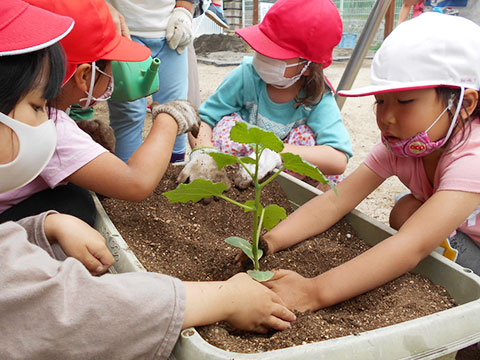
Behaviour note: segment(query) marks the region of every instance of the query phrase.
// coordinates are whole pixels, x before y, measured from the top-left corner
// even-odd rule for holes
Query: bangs
[[[59,95],[65,71],[65,57],[63,49],[59,43],[52,44],[52,46],[30,53],[0,57],[0,112],[6,114],[10,113],[17,103],[23,99],[29,92],[36,88],[40,90],[44,99],[50,101]]]

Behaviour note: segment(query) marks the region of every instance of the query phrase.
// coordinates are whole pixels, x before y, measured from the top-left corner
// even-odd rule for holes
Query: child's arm
[[[166,113],[160,113],[156,118],[148,135],[143,143],[126,163],[111,153],[103,153],[70,175],[66,180],[79,186],[110,197],[134,201],[141,201],[148,197],[158,184],[167,169],[178,129],[177,123],[173,117]]]
[[[296,153],[306,160],[317,166],[324,173],[330,175],[342,174],[345,170],[348,158],[352,156],[352,146],[349,134],[343,123],[339,108],[332,93],[329,92],[324,94],[320,102],[312,108],[307,120],[307,125],[313,132],[315,136],[316,146],[310,147],[310,149],[298,149],[302,146],[289,145],[284,151],[288,151]]]
[[[480,203],[480,194],[455,191],[441,191],[436,193],[415,212],[404,224],[396,234],[390,237],[353,259],[314,278],[308,279],[290,271],[281,271],[266,285],[279,294],[289,307],[303,311],[307,309],[315,310],[332,305],[366,292],[398,277],[414,268],[421,260],[427,256],[453,231],[461,225]]]
[[[192,149],[196,148],[197,147],[213,147],[212,136],[212,127],[205,122],[203,121],[202,120],[198,136],[195,139],[190,133],[189,136],[189,142]]]
[[[345,153],[330,146],[326,145],[305,146],[299,145],[285,144],[284,150],[281,152],[288,152],[299,155],[303,159],[317,166],[323,174],[330,175],[343,174],[347,165],[348,159]]]
[[[114,258],[106,246],[105,240],[101,234],[86,223],[75,217],[64,214],[53,213],[45,216],[44,227],[45,235],[50,243],[57,242],[67,256],[73,257],[80,261],[92,274],[99,275],[105,272],[114,262]]]
[[[362,164],[356,170],[337,186],[338,196],[332,189],[327,192],[314,198],[303,205],[274,228],[264,235],[264,240],[267,242],[269,254],[282,250],[324,231],[340,220],[342,217],[353,209],[365,198],[385,180],[378,176],[366,166]]]
[[[259,283],[250,278],[246,273],[240,273],[226,281],[216,282],[184,282],[187,300],[185,314],[182,328],[205,325],[219,321],[226,321],[236,328],[251,331],[266,333],[269,328],[284,330],[290,326],[289,322],[295,320],[295,315],[288,310],[278,296]]]

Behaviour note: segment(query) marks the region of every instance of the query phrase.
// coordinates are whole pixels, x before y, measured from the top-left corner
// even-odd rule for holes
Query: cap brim
[[[384,93],[388,93],[392,92],[414,90],[432,88],[441,86],[448,87],[460,87],[456,85],[441,83],[433,84],[430,82],[427,83],[423,82],[411,82],[407,84],[403,83],[391,84],[383,86],[377,85],[372,85],[350,90],[338,90],[337,93],[338,95],[346,97],[357,97],[373,95]]]
[[[23,54],[36,51],[47,47],[57,42],[66,36],[72,30],[74,23],[73,19],[69,17],[58,15],[40,8],[27,4],[26,8],[5,28],[0,32],[0,56]]]
[[[147,47],[129,39],[118,35],[119,40],[116,46],[112,49],[108,51],[103,55],[100,58],[104,60],[120,61],[131,62],[137,62],[146,60],[151,54],[151,50]]]
[[[276,44],[265,35],[260,29],[259,24],[244,28],[235,30],[236,33],[251,46],[254,50],[263,55],[271,58],[284,60],[298,57],[298,53],[281,47]]]

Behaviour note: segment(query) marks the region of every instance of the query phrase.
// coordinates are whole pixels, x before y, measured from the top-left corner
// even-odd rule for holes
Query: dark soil
[[[225,238],[234,235],[250,239],[251,214],[225,201],[212,201],[208,204],[170,204],[161,193],[176,188],[175,180],[180,168],[171,166],[156,190],[147,200],[137,203],[108,199],[102,201],[104,207],[117,228],[147,270],[164,273],[185,280],[225,280],[241,270],[234,260],[237,250],[223,242]],[[198,328],[200,335],[213,345],[229,351],[240,352],[255,352],[272,350],[354,334],[402,322],[427,315],[453,307],[455,303],[446,290],[419,275],[407,274],[379,288],[340,304],[312,313],[299,314],[290,329],[282,332],[272,332],[266,335],[239,332],[222,323]],[[294,270],[304,276],[313,277],[354,257],[370,247],[357,236],[349,224],[343,219],[326,232],[299,244],[290,249],[266,257],[261,260],[261,269],[274,269],[281,268]],[[264,190],[262,197],[264,205],[275,203],[291,211],[289,203],[277,183],[273,183]],[[253,190],[239,191],[232,188],[227,195],[241,202],[253,198]]]

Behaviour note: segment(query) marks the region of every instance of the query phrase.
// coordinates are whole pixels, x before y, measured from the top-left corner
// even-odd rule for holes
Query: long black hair
[[[24,54],[7,56],[0,56],[0,112],[6,114],[10,113],[18,102],[22,100],[29,92],[37,86],[42,79],[47,79],[43,91],[43,96],[47,101],[55,99],[59,93],[65,74],[65,57],[63,49],[58,42],[48,47],[34,52]]]

